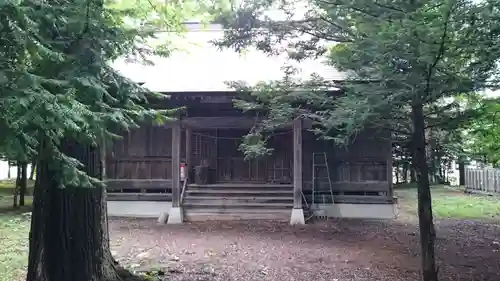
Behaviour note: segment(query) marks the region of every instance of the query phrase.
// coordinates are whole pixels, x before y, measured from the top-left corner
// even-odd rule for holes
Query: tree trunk
[[[417,181],[416,169],[414,164],[413,163],[414,161],[415,163],[415,158],[412,160],[412,164],[410,170],[410,182],[412,183],[416,183]]]
[[[458,164],[459,168],[459,185],[461,186],[465,186],[465,163],[462,161],[461,160]]]
[[[403,182],[406,183],[408,182],[408,162],[405,161],[403,165]]]
[[[421,249],[423,280],[426,281],[437,281],[438,279],[435,261],[435,253],[434,244],[435,234],[433,222],[432,205],[429,178],[429,168],[426,160],[425,127],[425,123],[423,111],[423,106],[421,104],[412,106],[414,133],[415,154],[418,188],[418,211],[420,235]]]
[[[395,171],[396,183],[400,183],[400,179],[399,174],[400,176],[400,170],[399,165],[396,165],[395,167]]]
[[[18,202],[18,198],[21,182],[21,173],[20,169],[21,167],[19,164],[17,167],[17,174],[15,184],[13,191],[13,208],[17,208],[19,206]],[[10,166],[9,169],[10,171]]]
[[[440,184],[444,184],[445,180],[443,168],[443,166],[441,163],[438,169],[439,177]]]
[[[27,168],[28,164],[25,162],[18,165],[21,167],[20,172],[21,173],[20,177],[18,176],[20,179],[19,194],[19,206],[25,206],[25,197],[27,189]]]
[[[10,179],[11,179],[11,162],[9,161],[7,161],[8,170],[7,171],[7,178]]]
[[[429,171],[428,177],[429,177],[430,184],[434,184],[436,181],[437,168],[436,167],[436,159],[434,156],[433,149],[428,149],[428,153],[426,155],[426,160],[429,159],[430,159]]]
[[[36,168],[36,163],[37,165],[36,161],[33,161],[31,164],[31,169],[29,177],[30,182],[31,181],[35,180],[34,179]]]
[[[41,150],[35,187],[30,237],[29,259],[27,281],[118,281],[136,278],[129,273],[118,268],[110,253],[105,194],[105,188],[101,186],[90,188],[71,186],[59,188],[60,169],[54,169],[52,160],[50,144],[45,139],[41,145]],[[101,168],[98,149],[79,145],[66,141],[61,149],[68,155],[81,161],[85,166],[85,172],[94,177],[99,177]]]

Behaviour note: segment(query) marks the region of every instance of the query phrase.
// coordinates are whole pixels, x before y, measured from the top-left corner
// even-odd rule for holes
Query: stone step
[[[263,189],[283,189],[281,188],[289,189],[293,189],[293,185],[291,184],[272,184],[260,183],[262,184],[254,183],[221,183],[217,184],[188,184],[188,188],[205,188],[209,189],[218,188],[228,189],[226,188],[233,189],[258,189],[256,188]]]
[[[265,192],[263,193],[270,192],[268,193],[275,192],[289,192],[289,193],[293,192],[293,187],[263,187],[259,186],[249,187],[233,187],[229,186],[225,187],[219,186],[210,187],[204,186],[187,186],[186,190],[189,191],[199,192],[203,191],[216,192],[227,192],[225,191],[234,192],[239,192],[256,193]]]
[[[188,187],[186,190],[186,194],[225,194],[230,195],[235,194],[233,195],[244,194],[250,194],[283,195],[291,195],[293,191],[291,190],[284,190],[254,189],[250,190],[238,189],[226,189],[216,188],[212,189],[206,188],[192,188]]]
[[[293,199],[293,196],[290,194],[277,195],[271,194],[218,194],[212,193],[214,194],[201,195],[203,194],[189,194],[188,198],[207,199],[212,199],[217,198],[223,200],[227,199],[228,200],[239,200],[237,199],[246,200],[258,199],[277,200],[284,200]]]
[[[183,205],[195,204],[194,205],[206,204],[220,206],[233,206],[253,204],[268,204],[273,205],[277,204],[280,205],[282,204],[293,205],[293,197],[231,197],[209,197],[193,196],[184,198]]]
[[[220,220],[250,220],[254,219],[265,220],[289,221],[293,204],[293,185],[265,184],[260,185],[252,184],[230,184],[196,185],[192,184],[187,186],[183,201],[183,205],[184,215],[187,221]]]
[[[284,209],[266,208],[259,208],[257,209],[253,208],[237,207],[229,209],[219,208],[195,208],[184,208],[184,218],[188,221],[225,220],[265,220],[288,221],[290,220],[291,212],[291,208]]]
[[[249,208],[268,208],[272,209],[293,208],[293,200],[290,202],[246,202],[234,200],[211,200],[193,201],[184,201],[183,205],[185,209],[194,208],[198,208],[202,207],[205,208],[226,209]]]

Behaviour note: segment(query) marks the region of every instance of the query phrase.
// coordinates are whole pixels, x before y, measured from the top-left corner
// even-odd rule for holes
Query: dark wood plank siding
[[[171,129],[161,126],[143,125],[141,127],[122,134],[122,138],[114,141],[113,145],[107,150],[107,179],[171,179]]]
[[[390,166],[391,144],[386,132],[381,132],[376,130],[368,129],[353,137],[352,142],[346,146],[335,145],[333,142],[329,141],[318,140],[310,133],[305,136],[304,154],[304,181],[306,181],[306,189],[312,189],[313,153],[319,153],[326,152],[332,188],[336,194],[365,193],[389,192],[392,179],[388,178]],[[316,177],[319,178],[316,184],[316,189],[329,191],[330,185],[327,180],[328,176],[327,170],[318,168]]]
[[[269,147],[273,148],[273,154],[263,159],[246,161],[243,154],[239,149],[242,137],[247,131],[230,129],[222,130],[193,130],[191,137],[191,167],[198,165],[205,162],[215,169],[217,174],[217,182],[243,182],[292,183],[293,179],[293,134],[291,130],[277,132],[269,141]],[[390,162],[390,141],[386,139],[379,133],[368,130],[357,135],[352,144],[346,147],[336,146],[332,142],[317,140],[311,132],[304,132],[303,159],[303,177],[305,183],[312,184],[312,153],[326,152],[330,171],[330,177],[337,190],[355,189],[366,190],[376,185],[379,190],[388,185],[388,166]],[[108,152],[107,161],[107,178],[112,179],[171,179],[172,139],[171,129],[159,126],[143,126],[124,135],[122,139],[116,140]],[[186,159],[185,130],[182,130],[181,153],[181,159]],[[326,170],[318,172],[318,177],[327,178]],[[322,183],[325,187],[329,187],[328,183]]]

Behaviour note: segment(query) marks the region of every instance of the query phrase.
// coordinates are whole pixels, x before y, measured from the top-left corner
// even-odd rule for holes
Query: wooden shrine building
[[[297,119],[273,133],[268,146],[274,151],[263,159],[246,160],[239,148],[242,138],[256,123],[255,117],[244,114],[231,105],[236,97],[236,92],[191,92],[172,94],[168,102],[172,108],[185,107],[180,120],[159,126],[145,125],[126,134],[107,150],[107,172],[110,201],[172,201],[168,217],[169,222],[182,222],[184,217],[188,220],[211,219],[287,219],[294,223],[304,223],[305,218],[320,210],[320,206],[357,205],[362,209],[371,204],[392,204],[391,173],[391,144],[387,136],[375,130],[360,133],[348,147],[335,146],[332,142],[320,140],[309,131],[311,123],[306,120]],[[158,209],[158,217],[169,211]]]
[[[179,120],[160,126],[146,124],[125,134],[111,146],[107,147],[106,166],[108,189],[108,213],[112,216],[130,216],[157,217],[170,223],[179,223],[185,220],[267,219],[286,220],[294,224],[300,224],[313,215],[349,217],[377,217],[390,218],[394,215],[392,189],[392,158],[390,137],[387,133],[373,129],[359,133],[347,147],[336,146],[331,142],[319,140],[309,130],[312,123],[298,118],[273,133],[267,145],[274,150],[269,156],[246,161],[239,147],[243,138],[255,124],[256,117],[242,112],[233,107],[233,100],[238,97],[236,92],[225,85],[224,81],[245,80],[252,82],[268,79],[280,79],[282,62],[270,61],[269,56],[252,53],[245,59],[231,52],[227,53],[205,46],[188,54],[157,61],[153,68],[134,70],[134,66],[124,64],[117,66],[128,76],[143,75],[145,86],[154,91],[169,93],[170,97],[163,106],[170,108],[184,107]],[[201,46],[221,33],[217,28],[205,32],[197,30],[188,33],[186,37],[199,40]],[[330,67],[310,64],[315,71],[323,67],[327,70],[321,75],[329,78],[338,74]]]

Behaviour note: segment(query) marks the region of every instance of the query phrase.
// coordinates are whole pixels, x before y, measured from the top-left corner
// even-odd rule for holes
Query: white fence
[[[493,194],[500,194],[500,169],[484,168],[466,168],[465,173],[465,179],[466,191],[482,193]]]

